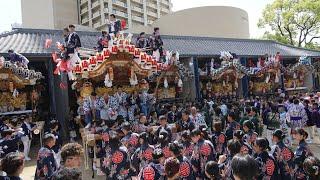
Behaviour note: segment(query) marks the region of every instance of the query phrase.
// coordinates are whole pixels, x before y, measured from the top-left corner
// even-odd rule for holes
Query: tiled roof
[[[240,39],[218,38],[185,36],[162,36],[166,49],[180,52],[180,56],[218,56],[221,51],[228,51],[235,53],[239,56],[257,56],[267,54],[276,54],[276,52],[280,52],[282,56],[289,57],[297,57],[305,55],[315,57],[320,57],[320,51],[317,51],[294,47],[267,40]],[[55,50],[55,45],[48,49],[44,49],[45,39],[52,39],[54,43],[58,41],[63,41],[62,32],[61,30],[28,29],[20,28],[6,33],[0,34],[0,54],[6,53],[8,49],[13,49],[17,52],[24,54],[27,56],[48,56],[51,52]],[[80,36],[83,47],[88,48],[92,48],[96,46],[97,40],[101,32],[77,32]]]

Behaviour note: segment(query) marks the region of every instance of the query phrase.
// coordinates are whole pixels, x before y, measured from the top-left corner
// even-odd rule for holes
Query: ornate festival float
[[[293,93],[307,91],[311,89],[313,85],[312,82],[312,74],[314,71],[314,67],[311,63],[311,58],[306,56],[302,56],[296,64],[290,65],[287,67],[285,72],[284,73],[284,82],[285,90],[289,93]]]
[[[281,73],[284,69],[280,62],[280,54],[278,53],[277,55],[262,57],[258,58],[257,66],[252,67],[250,64],[251,61],[249,59],[250,73],[249,90],[251,95],[255,95],[272,94],[276,89],[280,87],[280,85]]]
[[[207,83],[206,86],[207,91],[212,92],[213,92],[216,97],[227,96],[235,96],[240,93],[240,89],[239,86],[241,82],[241,80],[244,76],[249,74],[249,70],[245,67],[241,65],[240,61],[239,60],[234,53],[233,55],[229,52],[221,52],[220,60],[221,59],[222,60],[221,65],[220,67],[215,69],[211,64],[211,77],[212,81]]]
[[[39,99],[39,95],[33,87],[39,79],[43,78],[41,72],[37,72],[34,70],[29,70],[27,66],[23,67],[16,63],[10,61],[6,61],[4,57],[0,57],[0,115],[9,115],[25,113],[30,113],[36,109],[37,103]]]

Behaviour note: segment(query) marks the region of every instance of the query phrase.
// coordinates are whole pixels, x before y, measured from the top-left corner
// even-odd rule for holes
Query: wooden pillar
[[[47,63],[48,71],[48,81],[49,89],[50,105],[50,112],[51,114],[55,114],[57,113],[56,108],[56,97],[55,90],[54,86],[55,88],[53,69],[53,64],[51,58],[45,63]]]

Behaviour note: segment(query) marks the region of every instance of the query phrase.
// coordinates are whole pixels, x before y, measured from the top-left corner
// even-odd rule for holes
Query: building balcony
[[[131,0],[134,2],[141,4],[143,4],[143,0]]]
[[[157,18],[158,17],[157,13],[150,11],[149,10],[147,14],[150,16],[155,17]]]
[[[151,20],[148,20],[148,24],[151,25],[155,22]]]
[[[81,0],[80,2],[80,6],[87,5],[88,0]]]
[[[96,18],[100,17],[100,11],[98,11],[92,14],[92,19],[96,19]]]
[[[96,22],[98,23],[94,23],[93,26],[95,28],[97,28],[101,26],[101,22]]]
[[[88,7],[86,7],[82,9],[81,8],[80,13],[81,15],[87,13],[88,13]]]
[[[127,8],[127,4],[121,1],[117,0],[113,0],[113,5],[115,5],[125,8]]]
[[[124,12],[113,9],[112,13],[118,16],[126,18],[128,17],[128,14]]]
[[[94,1],[96,2],[92,3],[92,9],[96,8],[100,6],[100,2],[98,1]]]
[[[157,5],[155,4],[148,3],[147,6],[152,8],[157,9]]]
[[[143,9],[139,7],[135,6],[131,6],[131,10],[136,12],[143,13]]]
[[[144,22],[144,19],[141,17],[136,16],[132,16],[132,20],[140,22]]]
[[[161,12],[163,12],[167,14],[170,13],[170,10],[166,8],[161,8]]]
[[[170,2],[167,0],[160,0],[161,3],[165,5],[170,6]]]
[[[85,19],[84,17],[81,21],[82,24],[84,24],[88,22],[89,20],[87,17]]]

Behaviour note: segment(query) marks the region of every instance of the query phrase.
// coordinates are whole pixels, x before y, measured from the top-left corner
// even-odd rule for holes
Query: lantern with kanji
[[[110,66],[108,70],[109,74],[109,77],[111,81],[114,80],[114,75],[112,66],[111,68]]]
[[[81,64],[83,72],[84,71],[88,71],[89,66],[89,62],[86,60],[82,60]]]
[[[118,50],[118,46],[117,45],[113,45],[115,46],[112,46],[111,51],[113,54],[117,54]]]
[[[97,62],[98,64],[102,64],[104,60],[104,58],[103,54],[99,53],[97,53],[96,56]]]
[[[161,63],[157,63],[157,70],[160,71],[162,70],[163,64]]]
[[[146,61],[147,67],[150,67],[151,69],[152,63],[152,56],[148,55],[147,56]]]
[[[147,54],[146,53],[142,53],[140,56],[141,64],[145,64],[147,59]]]
[[[106,48],[103,50],[103,55],[106,61],[106,58],[109,58],[110,56],[110,50]]]
[[[141,53],[139,48],[134,48],[134,56],[136,57],[140,57],[140,55]]]
[[[134,54],[135,52],[135,46],[133,45],[128,45],[128,50],[129,54]]]
[[[96,57],[95,56],[91,56],[89,59],[89,67],[91,71],[96,67],[97,63]]]
[[[81,65],[79,64],[75,64],[77,65],[73,68],[75,69],[73,70],[76,75],[78,75],[82,74],[82,72]]]
[[[157,61],[154,59],[152,59],[152,72],[155,73],[157,72]]]

